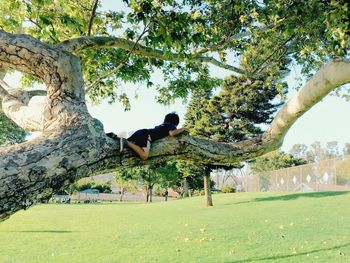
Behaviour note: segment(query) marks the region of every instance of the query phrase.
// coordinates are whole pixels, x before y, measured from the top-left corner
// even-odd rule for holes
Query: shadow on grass
[[[81,203],[73,202],[67,206],[97,206],[114,205],[135,205],[150,204],[144,201],[123,201],[121,202],[117,201],[113,201],[111,202],[93,203]],[[52,205],[65,206],[68,204],[45,204],[48,205]],[[160,203],[156,201],[151,203]]]
[[[58,230],[24,230],[22,231],[0,231],[1,232],[5,232],[22,233],[59,233],[57,234],[66,233],[72,233],[77,231]]]
[[[344,191],[339,191],[337,192],[320,192],[300,193],[287,194],[276,196],[264,197],[260,198],[256,198],[252,200],[243,201],[239,202],[224,204],[227,205],[233,205],[249,203],[257,202],[276,201],[284,201],[295,200],[299,198],[320,198],[340,195],[349,194],[350,192]]]
[[[338,249],[344,248],[350,246],[350,243],[346,243],[346,244],[335,246],[332,247],[312,250],[309,251],[296,254],[291,254],[274,256],[264,257],[255,257],[248,259],[239,260],[233,261],[227,261],[227,263],[241,263],[258,261],[258,262],[262,261],[271,260],[276,260],[288,258],[292,258],[300,256],[304,256],[307,255],[324,251],[328,251]],[[346,254],[342,252],[341,253],[340,251],[339,256],[342,257]]]
[[[299,193],[284,195],[267,197],[263,198],[256,198],[252,201],[254,202],[269,201],[277,201],[281,200],[283,201],[294,200],[300,198],[319,198],[332,196],[336,196],[340,195],[349,194],[349,192],[313,192],[309,193]]]

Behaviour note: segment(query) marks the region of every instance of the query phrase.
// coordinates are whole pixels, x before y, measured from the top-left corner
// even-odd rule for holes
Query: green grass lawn
[[[97,262],[236,262],[350,262],[350,193],[333,193],[286,194],[276,193],[247,193],[214,195],[214,207],[204,208],[204,197],[198,197],[169,202],[149,204],[121,203],[99,204],[39,205],[28,210],[19,212],[6,221],[0,223],[0,263],[31,262]]]

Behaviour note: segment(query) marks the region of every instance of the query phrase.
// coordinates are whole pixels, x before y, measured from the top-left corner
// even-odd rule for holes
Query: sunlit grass
[[[103,262],[350,262],[350,193],[320,193],[298,194],[264,193],[243,193],[237,194],[214,195],[214,207],[205,208],[203,197],[192,198],[175,201],[150,204],[120,203],[102,204],[39,205],[26,211],[19,212],[5,222],[0,223],[0,262],[12,263],[17,262]]]

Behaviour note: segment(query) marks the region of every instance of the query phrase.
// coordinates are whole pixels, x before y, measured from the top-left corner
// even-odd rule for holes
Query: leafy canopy
[[[82,36],[118,36],[150,48],[160,50],[165,54],[164,59],[157,59],[136,55],[131,52],[115,48],[105,48],[85,50],[77,54],[81,59],[88,94],[93,101],[98,102],[103,98],[111,101],[120,100],[126,108],[130,107],[127,96],[123,89],[124,82],[139,83],[145,84],[149,87],[155,86],[152,76],[152,72],[160,72],[165,83],[156,87],[159,92],[159,102],[168,103],[177,98],[187,98],[191,90],[206,88],[212,89],[220,85],[220,81],[212,75],[208,64],[191,59],[199,55],[214,57],[223,64],[238,65],[245,72],[244,76],[263,81],[265,86],[274,85],[278,87],[284,86],[283,79],[292,63],[300,65],[305,76],[309,75],[333,56],[348,57],[350,41],[349,3],[345,0],[330,1],[308,0],[303,1],[291,0],[258,1],[248,0],[230,1],[202,0],[123,0],[123,10],[103,10],[99,0],[0,0],[0,29],[13,33],[24,32],[50,44],[56,44],[64,40]],[[22,82],[27,85],[33,84],[33,79],[27,76]],[[167,61],[175,52],[181,61]]]

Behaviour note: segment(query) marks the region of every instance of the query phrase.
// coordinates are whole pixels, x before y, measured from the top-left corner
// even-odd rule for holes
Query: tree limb
[[[334,89],[350,82],[350,59],[336,59],[330,61],[326,64],[306,83],[304,87],[299,90],[279,111],[266,132],[263,134],[264,140],[274,140],[280,144],[281,144],[285,135],[289,129],[300,116],[321,100]]]
[[[78,58],[69,53],[58,48],[47,45],[28,35],[13,35],[0,30],[0,68],[9,68],[34,75],[40,79],[46,84],[47,92],[47,97],[44,112],[44,129],[52,129],[52,130],[64,128],[73,123],[80,122],[82,118],[91,119],[86,107],[81,68]],[[10,105],[13,113],[19,113],[18,110],[23,108],[16,103]],[[35,111],[30,113],[34,115]]]
[[[224,143],[209,141],[182,134],[177,137],[168,137],[155,142],[152,146],[150,153],[150,160],[142,161],[129,149],[119,152],[119,138],[109,138],[103,134],[102,128],[84,122],[79,125],[72,125],[67,129],[56,132],[44,132],[42,136],[33,141],[0,149],[0,221],[4,220],[17,211],[30,206],[38,201],[48,199],[54,193],[82,177],[111,170],[122,167],[132,167],[138,165],[163,162],[173,159],[185,159],[204,164],[225,165],[230,165],[253,158],[278,148],[281,144],[286,133],[293,123],[304,113],[335,88],[350,82],[350,60],[333,60],[320,69],[305,85],[279,112],[269,128],[264,134],[252,139],[234,143]]]
[[[30,131],[43,131],[43,119],[44,103],[29,104],[30,98],[29,94],[34,95],[39,91],[28,92],[20,93],[21,97],[18,97],[9,93],[3,86],[4,81],[0,80],[0,96],[2,99],[2,107],[3,111],[7,117],[14,121],[17,125],[23,129]]]
[[[225,143],[215,142],[184,135],[176,137],[169,137],[155,142],[152,146],[150,153],[150,159],[146,161],[142,161],[137,158],[132,162],[123,160],[128,159],[132,156],[130,150],[123,154],[122,161],[124,165],[129,165],[133,166],[144,163],[160,162],[168,160],[172,158],[179,159],[186,159],[205,164],[226,165],[236,164],[242,161],[254,158],[261,155],[279,148],[283,141],[285,135],[296,120],[304,113],[321,100],[334,89],[350,82],[350,60],[339,59],[330,61],[319,70],[293,97],[279,111],[267,130],[261,135],[251,139],[233,143]]]
[[[91,31],[93,22],[96,12],[96,11],[98,4],[99,0],[95,0],[91,13],[91,14],[89,22],[87,35],[89,36],[91,35]]]
[[[231,165],[238,162],[254,158],[261,155],[279,148],[282,144],[284,137],[290,128],[300,116],[306,112],[333,90],[345,84],[350,83],[350,60],[346,59],[337,59],[329,62],[320,69],[279,111],[267,130],[261,135],[255,138],[234,143],[221,143],[209,141],[187,136],[182,136],[166,139],[166,145],[162,145],[161,141],[152,146],[150,155],[151,159],[156,157],[176,155],[202,163],[222,165]]]
[[[70,52],[74,53],[78,53],[80,50],[92,48],[92,49],[97,48],[105,47],[106,48],[118,48],[123,49],[128,51],[132,51],[133,54],[141,56],[153,58],[170,61],[176,61],[181,62],[186,61],[201,62],[210,63],[219,67],[233,71],[242,74],[247,74],[244,70],[228,64],[219,61],[212,57],[207,56],[203,56],[185,57],[179,54],[170,52],[166,52],[157,49],[153,49],[126,39],[117,37],[81,37],[72,39],[61,42],[58,46]]]
[[[12,87],[8,84],[2,79],[0,77],[0,98],[4,98],[6,96],[13,96],[20,100],[25,104],[27,105],[31,98],[35,96],[46,96],[47,94],[48,93],[44,90],[22,90],[16,89]]]
[[[1,79],[0,82],[0,98],[3,98],[1,99],[12,96],[3,85],[3,81]]]

